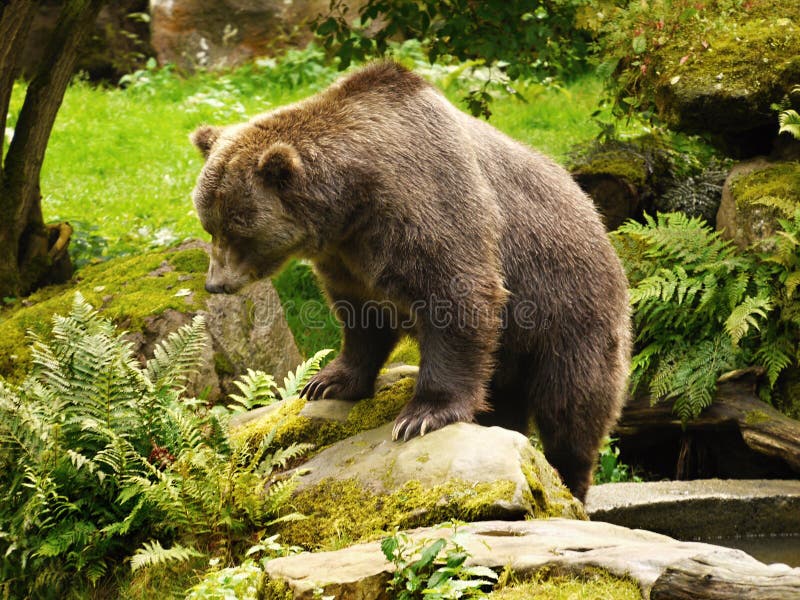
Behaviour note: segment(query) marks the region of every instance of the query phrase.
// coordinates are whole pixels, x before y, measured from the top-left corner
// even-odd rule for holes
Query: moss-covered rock
[[[800,162],[782,162],[770,163],[760,158],[737,165],[732,171],[723,188],[722,200],[717,217],[717,227],[725,238],[733,241],[741,250],[758,243],[761,250],[770,250],[763,241],[775,234],[778,228],[777,219],[783,216],[777,206],[790,207],[800,202]]]
[[[192,383],[190,393],[206,392],[211,400],[231,391],[231,381],[249,368],[261,369],[280,377],[299,363],[301,359],[285,321],[278,297],[268,280],[256,282],[234,295],[210,295],[203,289],[209,261],[204,243],[192,241],[175,248],[115,259],[81,269],[68,284],[46,287],[21,301],[0,311],[0,375],[12,382],[22,381],[30,365],[30,351],[26,331],[45,336],[50,332],[53,314],[67,314],[77,291],[126,332],[135,352],[142,358],[149,357],[156,343],[200,313],[205,314],[210,343],[204,354],[199,374]]]
[[[603,569],[587,569],[580,574],[564,573],[542,569],[533,579],[526,581],[514,581],[489,594],[491,600],[570,600],[607,598],[617,600],[640,600],[642,596],[638,582],[628,577],[616,576]]]
[[[78,272],[73,282],[44,288],[20,302],[5,308],[0,313],[0,375],[11,381],[20,381],[27,371],[30,357],[26,334],[29,330],[38,335],[45,335],[50,331],[53,314],[68,314],[75,292],[80,292],[90,304],[101,309],[104,314],[128,330],[142,329],[146,319],[170,309],[183,312],[194,312],[200,310],[209,294],[204,290],[204,274],[208,267],[208,256],[202,248],[192,247],[185,249],[175,249],[122,258],[87,267]]]
[[[660,117],[672,128],[692,133],[710,133],[723,149],[734,156],[750,156],[768,151],[772,141],[777,135],[776,111],[770,105],[780,101],[800,80],[800,4],[792,0],[757,0],[727,13],[723,19],[718,14],[701,18],[690,18],[681,23],[681,35],[674,35],[662,46],[652,53],[649,68],[658,75],[643,79],[644,86],[650,86]]]
[[[577,150],[572,156],[569,167],[573,176],[580,186],[592,199],[603,216],[607,229],[614,230],[628,219],[638,217],[644,212],[652,212],[654,199],[664,190],[669,181],[671,169],[671,163],[668,150],[652,136],[644,136],[633,140],[622,142],[616,140],[602,143],[595,143]]]
[[[414,378],[404,377],[389,387],[378,391],[375,397],[352,403],[344,419],[331,419],[308,416],[308,411],[303,412],[308,402],[301,398],[294,398],[279,402],[271,406],[253,411],[253,415],[245,415],[231,422],[234,428],[232,434],[237,440],[248,440],[256,444],[273,430],[277,428],[274,439],[275,447],[284,447],[294,442],[313,444],[318,451],[334,443],[361,432],[378,427],[394,419],[411,396],[414,388]],[[318,400],[310,404],[322,404],[341,401]]]

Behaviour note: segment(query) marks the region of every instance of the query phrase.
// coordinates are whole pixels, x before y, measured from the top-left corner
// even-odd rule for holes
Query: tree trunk
[[[72,75],[80,44],[90,32],[97,15],[105,0],[67,0],[41,64],[29,85],[12,140],[0,169],[0,297],[25,294],[46,281],[53,266],[66,256],[64,236],[69,230],[65,227],[52,231],[45,227],[41,208],[40,173],[49,137],[66,89]],[[4,130],[11,89],[17,70],[16,59],[25,40],[35,5],[31,0],[10,0],[0,11],[0,108]],[[58,239],[58,247],[53,246]]]

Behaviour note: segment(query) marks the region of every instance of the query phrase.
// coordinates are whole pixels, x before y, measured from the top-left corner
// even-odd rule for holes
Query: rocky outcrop
[[[193,69],[198,67],[215,69],[232,67],[258,56],[269,55],[277,49],[290,43],[303,44],[312,38],[310,22],[320,14],[328,11],[328,0],[150,0],[152,41],[160,63],[173,63],[182,68]]]
[[[559,519],[510,522],[494,521],[467,524],[458,528],[459,540],[469,554],[468,565],[483,565],[499,572],[505,569],[520,579],[532,576],[543,569],[574,573],[600,568],[620,577],[629,576],[639,583],[643,598],[661,599],[690,597],[697,600],[731,598],[767,600],[789,600],[800,595],[800,569],[792,569],[783,565],[766,565],[740,551],[694,542],[680,542],[662,535],[640,530],[632,530],[607,523]],[[290,589],[289,598],[312,599],[317,589],[336,598],[390,599],[385,589],[393,566],[385,560],[377,541],[332,552],[307,553],[266,562],[265,569],[271,581],[284,583]],[[431,540],[451,535],[444,528],[409,531],[412,541]]]

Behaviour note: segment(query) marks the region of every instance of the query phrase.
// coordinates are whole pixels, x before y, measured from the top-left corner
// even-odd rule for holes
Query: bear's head
[[[302,223],[293,216],[285,198],[287,190],[296,186],[303,176],[303,163],[297,150],[290,144],[270,141],[264,132],[252,124],[225,127],[201,126],[191,136],[191,140],[204,156],[206,161],[193,191],[193,201],[202,226],[212,237],[212,252],[205,287],[211,293],[233,293],[250,281],[270,275],[303,246],[307,235]]]

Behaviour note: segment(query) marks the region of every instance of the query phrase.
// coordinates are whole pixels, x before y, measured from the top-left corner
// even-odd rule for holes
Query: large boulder
[[[143,360],[151,355],[155,343],[191,320],[195,314],[205,314],[210,342],[206,349],[198,376],[193,380],[192,393],[206,392],[211,401],[233,391],[232,381],[250,368],[263,370],[280,378],[299,363],[301,359],[274,288],[268,280],[256,282],[234,295],[210,295],[204,289],[205,273],[208,267],[207,244],[194,241],[176,248],[110,260],[78,271],[73,282],[63,285],[44,288],[17,305],[0,311],[0,375],[12,381],[22,381],[28,368],[30,355],[25,333],[29,330],[41,335],[49,331],[53,314],[68,314],[75,292],[79,292],[94,306],[125,330],[136,354]]]
[[[681,22],[681,35],[674,35],[653,53],[650,68],[658,72],[658,78],[650,81],[658,112],[667,125],[676,130],[707,135],[731,156],[744,157],[768,152],[777,134],[777,114],[772,105],[781,101],[800,80],[800,4],[792,0],[773,0],[749,3],[718,22],[716,26],[707,29],[708,19],[686,19]]]
[[[174,63],[182,68],[228,68],[245,62],[255,57],[271,54],[278,48],[289,43],[302,44],[309,41],[312,36],[310,21],[328,10],[329,0],[150,0],[152,41],[160,63]]]
[[[553,517],[586,518],[581,503],[574,499],[541,453],[521,434],[500,428],[457,423],[401,444],[391,440],[392,420],[413,395],[415,368],[397,365],[381,375],[375,397],[354,403],[328,399],[309,402],[296,397],[240,415],[232,421],[233,435],[255,445],[268,434],[277,448],[300,442],[313,444],[318,453],[299,467],[299,483],[291,505],[309,518],[279,526],[283,542],[316,549],[340,545],[342,538],[351,541],[374,539],[394,527],[430,525],[449,519],[472,520]]]

